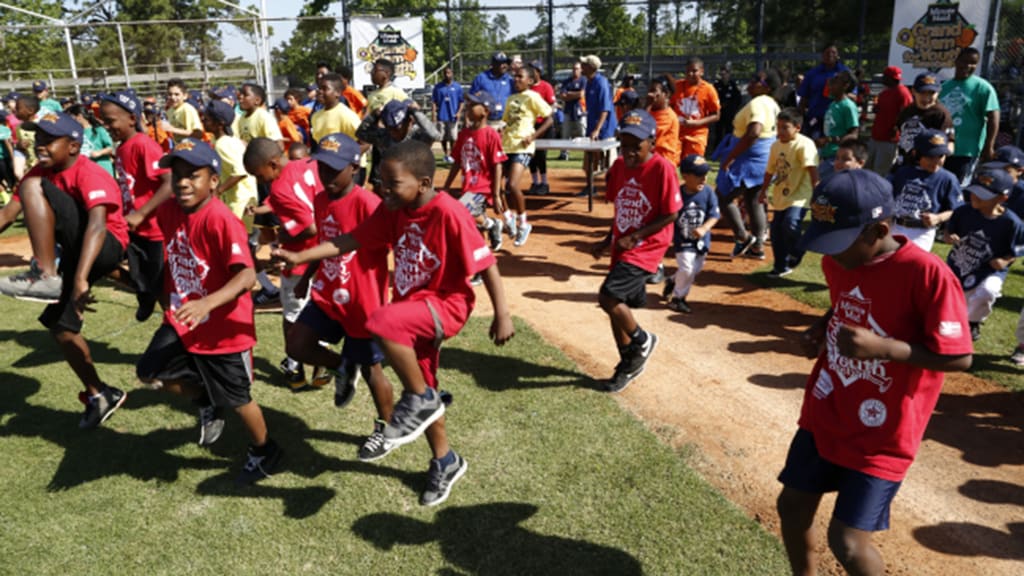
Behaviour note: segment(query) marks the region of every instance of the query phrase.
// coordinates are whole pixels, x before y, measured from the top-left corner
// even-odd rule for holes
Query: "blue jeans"
[[[775,211],[770,227],[771,246],[774,260],[773,270],[777,272],[797,266],[805,253],[796,249],[797,245],[802,235],[801,223],[809,209],[795,206],[781,211]]]

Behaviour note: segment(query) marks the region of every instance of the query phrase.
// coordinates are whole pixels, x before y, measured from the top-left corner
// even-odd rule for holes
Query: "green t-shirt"
[[[62,113],[63,111],[61,104],[56,100],[49,98],[40,100],[40,110],[47,110],[51,111],[55,113]]]
[[[996,91],[989,82],[976,76],[971,76],[963,80],[950,79],[943,83],[939,98],[941,102],[949,111],[953,119],[955,134],[955,156],[979,157],[987,135],[987,113],[1000,109]]]
[[[845,135],[851,130],[859,126],[859,111],[852,99],[847,97],[840,100],[833,101],[829,106],[824,117],[824,135],[831,138],[840,138]],[[828,143],[822,147],[819,154],[822,159],[832,158],[836,155],[839,144],[835,143]]]
[[[113,176],[114,170],[112,155],[108,154],[94,158],[90,155],[94,151],[113,147],[113,142],[109,134],[105,128],[101,127],[88,128],[84,130],[84,135],[81,153],[85,155],[101,166],[105,170]]]
[[[13,135],[11,129],[5,124],[0,125],[0,160],[6,159],[7,155],[7,147],[6,142],[10,141]]]

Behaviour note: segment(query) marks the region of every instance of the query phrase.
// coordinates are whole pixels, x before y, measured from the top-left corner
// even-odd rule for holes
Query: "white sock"
[[[513,214],[511,210],[506,210],[503,214],[503,216],[505,220],[509,220],[513,218]]]
[[[518,222],[521,226],[527,223],[527,215],[525,212],[523,213],[518,214]]]
[[[286,356],[286,360],[288,369],[294,371],[298,369],[300,365],[298,361]]]
[[[265,271],[260,271],[257,275],[257,280],[261,287],[269,292],[274,293],[278,292],[278,288],[275,286],[273,284],[267,275]]]

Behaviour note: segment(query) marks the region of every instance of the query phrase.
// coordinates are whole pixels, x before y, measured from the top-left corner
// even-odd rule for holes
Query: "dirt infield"
[[[691,465],[738,506],[778,535],[778,520],[773,506],[780,487],[775,479],[794,431],[804,383],[812,362],[802,356],[794,338],[820,313],[779,293],[757,288],[745,276],[761,264],[750,260],[730,261],[726,254],[731,245],[729,235],[716,231],[711,255],[689,299],[695,313],[685,316],[666,309],[652,288],[647,308],[636,313],[640,324],[659,335],[660,345],[647,372],[617,398],[623,407],[645,422],[650,430],[676,449],[686,447]],[[878,539],[891,574],[1024,574],[1024,405],[1021,396],[963,373],[949,376],[920,453],[893,505],[892,528]],[[533,232],[526,246],[514,249],[509,241],[498,258],[512,310],[573,359],[584,372],[598,380],[611,374],[617,358],[606,317],[597,307],[596,295],[608,262],[590,257],[590,245],[607,233],[612,208],[599,199],[592,214],[586,211],[586,199],[571,196],[585,185],[580,171],[558,170],[552,173],[550,196],[528,199]],[[29,242],[23,237],[0,240],[0,267],[25,265]],[[842,573],[824,550],[822,567],[826,573]],[[489,315],[489,302],[481,291],[477,312]],[[833,500],[825,499],[820,517],[826,519]]]

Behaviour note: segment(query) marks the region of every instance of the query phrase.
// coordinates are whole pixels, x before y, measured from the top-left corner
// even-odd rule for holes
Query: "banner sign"
[[[894,13],[889,58],[889,64],[900,67],[903,71],[903,77],[909,83],[919,74],[928,71],[935,73],[942,80],[952,78],[955,58],[963,48],[972,46],[982,52],[989,18],[990,2],[976,0],[968,2],[907,0],[902,0],[894,3]]]
[[[372,84],[371,75],[374,61],[383,58],[393,61],[395,67],[394,84],[408,91],[417,88],[424,88],[424,75],[423,34],[422,17],[379,19],[353,18],[350,23],[353,70],[353,84],[358,87]]]

